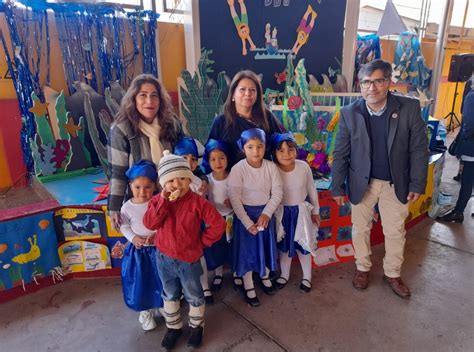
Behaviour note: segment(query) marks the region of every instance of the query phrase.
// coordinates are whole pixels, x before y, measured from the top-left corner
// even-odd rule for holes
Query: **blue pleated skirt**
[[[284,206],[283,218],[282,219],[282,224],[285,231],[285,237],[281,241],[277,243],[277,248],[283,252],[287,252],[289,257],[293,257],[297,255],[296,250],[297,250],[303,254],[309,254],[309,252],[305,250],[294,240],[295,236],[295,233],[299,211],[299,206]]]
[[[255,236],[249,233],[239,219],[234,214],[233,223],[233,227],[232,252],[233,270],[238,276],[242,276],[249,271],[256,272],[261,276],[265,276],[266,272],[265,267],[272,271],[276,270],[277,266],[278,253],[276,245],[276,229],[274,216],[270,219],[268,227],[264,230],[259,232]],[[243,205],[248,215],[254,223],[257,221],[265,206],[253,206]]]
[[[224,233],[220,240],[216,242],[210,247],[204,249],[204,255],[206,262],[208,270],[214,270],[219,267],[225,264],[231,264],[231,247],[229,242],[227,242],[226,234]]]
[[[137,311],[141,311],[150,309],[163,307],[162,292],[162,284],[158,273],[156,259],[156,248],[153,246],[145,246],[138,250],[133,244],[129,243],[125,249],[122,264],[121,273],[123,294],[125,303],[129,308]]]

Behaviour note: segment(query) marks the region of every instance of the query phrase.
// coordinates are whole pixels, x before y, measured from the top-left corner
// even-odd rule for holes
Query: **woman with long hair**
[[[262,87],[258,77],[253,71],[248,70],[244,70],[237,73],[230,84],[228,96],[224,104],[224,113],[214,119],[208,139],[214,139],[224,142],[229,151],[229,169],[240,160],[244,158],[244,155],[238,147],[236,143],[243,131],[253,128],[260,128],[264,130],[268,141],[274,132],[282,132],[281,128],[277,119],[271,112],[267,110],[264,104]],[[265,155],[265,159],[270,159],[270,149],[268,144]]]
[[[182,138],[184,134],[180,121],[173,111],[170,97],[163,85],[151,74],[142,74],[134,78],[122,99],[120,109],[110,130],[108,144],[108,156],[110,183],[108,201],[107,205],[112,224],[115,229],[119,229],[121,222],[120,209],[124,201],[128,199],[127,178],[125,173],[129,167],[140,160],[150,160],[157,166],[164,150],[173,150],[174,144]]]

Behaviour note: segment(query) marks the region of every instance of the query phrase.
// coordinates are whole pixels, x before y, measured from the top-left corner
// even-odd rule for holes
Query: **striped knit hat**
[[[193,175],[189,166],[189,164],[183,157],[172,154],[167,150],[163,151],[163,156],[160,160],[158,167],[158,172],[159,182],[162,187],[168,182],[176,178],[188,178],[192,179]]]

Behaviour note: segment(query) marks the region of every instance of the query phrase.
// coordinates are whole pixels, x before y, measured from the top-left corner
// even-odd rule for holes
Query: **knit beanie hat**
[[[163,151],[163,156],[160,160],[158,167],[158,172],[159,182],[162,187],[169,181],[178,178],[187,178],[192,179],[193,175],[189,166],[189,164],[183,157],[172,154],[167,150]]]

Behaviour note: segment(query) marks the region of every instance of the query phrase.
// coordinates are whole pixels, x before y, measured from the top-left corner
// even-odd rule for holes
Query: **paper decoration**
[[[336,255],[335,251],[335,247],[336,246],[332,245],[331,246],[319,248],[316,250],[316,254],[313,258],[316,265],[319,266],[323,266],[328,264],[332,264],[338,262],[339,260]]]
[[[64,208],[54,213],[54,222],[59,242],[60,241],[66,240],[91,239],[105,237],[107,230],[103,211],[81,208]]]
[[[355,253],[352,244],[348,243],[348,244],[338,246],[336,250],[336,252],[337,256],[342,257],[353,257]]]
[[[114,268],[118,267],[119,269],[121,266],[125,248],[128,242],[127,239],[122,236],[122,237],[118,238],[114,237],[107,238],[107,246],[111,254],[111,266]]]
[[[394,34],[399,34],[403,32],[407,31],[407,28],[397,11],[394,5],[391,0],[387,0],[383,15],[380,24],[377,34],[378,36],[382,36]]]
[[[244,0],[238,0],[241,15],[239,16],[236,11],[235,6],[235,0],[227,0],[231,16],[236,28],[238,35],[242,42],[242,54],[243,56],[247,55],[247,51],[246,44],[248,40],[250,46],[250,50],[257,49],[251,38],[247,11]]]
[[[72,241],[70,242],[66,242],[59,246],[58,251],[61,265],[65,274],[81,272],[87,272],[111,268],[110,254],[106,245],[84,241]]]
[[[38,278],[49,276],[49,272],[59,265],[59,259],[57,255],[57,242],[51,212],[41,214],[30,216],[0,223],[0,291],[18,286],[22,286],[26,290],[25,284],[33,282],[37,282]]]
[[[394,63],[392,64],[393,68],[392,81],[396,83],[398,82],[407,83],[417,88],[420,93],[424,94],[423,90],[428,88],[430,84],[432,71],[426,65],[418,37],[414,34],[405,32],[400,34],[399,39],[395,53]],[[430,103],[428,102],[425,94],[425,99],[422,103],[426,104]]]
[[[213,71],[211,65],[215,62],[209,58],[213,51],[201,48],[201,57],[198,65],[198,69],[192,77],[188,70],[183,70],[178,81],[180,96],[180,112],[185,120],[185,128],[191,133],[194,138],[199,140],[203,145],[207,141],[211,125],[214,117],[220,114],[224,103],[224,93],[227,88],[226,78],[224,72],[220,72],[217,77],[217,83],[209,77],[209,73]]]
[[[297,34],[297,37],[293,47],[291,50],[295,55],[297,55],[302,46],[308,42],[310,33],[313,29],[317,15],[316,11],[314,11],[310,4],[308,7],[301,20],[296,30]]]

